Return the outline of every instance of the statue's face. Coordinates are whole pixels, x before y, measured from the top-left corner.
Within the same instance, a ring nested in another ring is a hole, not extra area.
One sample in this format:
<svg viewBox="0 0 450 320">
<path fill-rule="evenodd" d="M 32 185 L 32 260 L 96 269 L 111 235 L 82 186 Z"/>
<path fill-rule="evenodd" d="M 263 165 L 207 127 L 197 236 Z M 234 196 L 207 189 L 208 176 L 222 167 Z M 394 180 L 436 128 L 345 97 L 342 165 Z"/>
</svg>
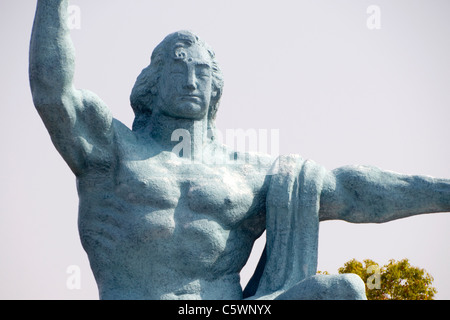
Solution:
<svg viewBox="0 0 450 320">
<path fill-rule="evenodd" d="M 168 60 L 165 64 L 158 85 L 158 92 L 159 100 L 158 107 L 160 112 L 168 116 L 176 118 L 199 120 L 203 119 L 207 116 L 212 94 L 212 80 L 211 59 L 207 51 L 197 45 L 193 45 L 188 47 L 181 47 L 175 48 Z"/>
</svg>

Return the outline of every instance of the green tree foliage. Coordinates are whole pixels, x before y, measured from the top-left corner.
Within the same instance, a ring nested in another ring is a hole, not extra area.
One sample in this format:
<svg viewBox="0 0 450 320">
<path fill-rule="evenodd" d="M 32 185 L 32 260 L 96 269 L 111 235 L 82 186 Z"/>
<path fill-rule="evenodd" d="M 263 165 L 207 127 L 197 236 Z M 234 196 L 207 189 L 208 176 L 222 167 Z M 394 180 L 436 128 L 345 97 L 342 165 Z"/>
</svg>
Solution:
<svg viewBox="0 0 450 320">
<path fill-rule="evenodd" d="M 354 273 L 359 275 L 366 285 L 366 293 L 368 300 L 432 300 L 437 291 L 432 285 L 434 278 L 423 269 L 416 267 L 410 265 L 408 259 L 404 259 L 400 261 L 390 260 L 388 264 L 380 267 L 379 264 L 369 259 L 363 260 L 362 263 L 354 259 L 344 263 L 344 266 L 337 271 L 341 274 L 348 273 Z M 327 274 L 327 272 L 320 272 L 323 274 Z"/>
</svg>

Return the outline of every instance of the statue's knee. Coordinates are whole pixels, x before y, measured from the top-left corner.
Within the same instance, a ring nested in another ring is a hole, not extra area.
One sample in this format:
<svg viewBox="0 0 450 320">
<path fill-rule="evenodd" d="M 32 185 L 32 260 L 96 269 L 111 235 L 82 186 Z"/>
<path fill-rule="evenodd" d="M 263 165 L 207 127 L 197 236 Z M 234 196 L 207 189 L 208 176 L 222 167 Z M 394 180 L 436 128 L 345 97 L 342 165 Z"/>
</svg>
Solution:
<svg viewBox="0 0 450 320">
<path fill-rule="evenodd" d="M 305 279 L 276 298 L 280 300 L 366 300 L 365 289 L 364 283 L 360 277 L 355 274 L 345 274 L 341 275 L 316 275 Z"/>
<path fill-rule="evenodd" d="M 365 285 L 362 279 L 358 275 L 354 274 L 343 274 L 341 275 L 337 275 L 338 279 L 336 287 L 337 292 L 337 296 L 341 297 L 341 299 L 350 300 L 366 300 L 367 298 L 365 292 Z"/>
</svg>

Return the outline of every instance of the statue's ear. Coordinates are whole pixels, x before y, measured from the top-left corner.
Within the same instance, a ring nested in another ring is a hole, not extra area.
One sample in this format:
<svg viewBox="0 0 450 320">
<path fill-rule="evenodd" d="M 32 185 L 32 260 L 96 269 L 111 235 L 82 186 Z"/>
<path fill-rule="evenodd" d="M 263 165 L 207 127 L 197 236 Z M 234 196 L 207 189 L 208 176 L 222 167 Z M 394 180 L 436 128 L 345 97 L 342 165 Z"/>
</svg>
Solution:
<svg viewBox="0 0 450 320">
<path fill-rule="evenodd" d="M 211 98 L 216 98 L 218 94 L 217 90 L 213 90 L 211 96 L 213 97 Z"/>
</svg>

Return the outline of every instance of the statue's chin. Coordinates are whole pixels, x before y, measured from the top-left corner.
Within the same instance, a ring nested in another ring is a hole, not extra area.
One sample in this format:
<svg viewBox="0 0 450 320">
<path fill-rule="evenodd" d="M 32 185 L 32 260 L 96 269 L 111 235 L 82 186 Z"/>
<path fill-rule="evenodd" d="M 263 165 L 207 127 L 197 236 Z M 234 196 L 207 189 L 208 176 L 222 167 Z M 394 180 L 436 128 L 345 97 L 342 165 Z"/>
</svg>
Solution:
<svg viewBox="0 0 450 320">
<path fill-rule="evenodd" d="M 163 113 L 167 116 L 174 118 L 193 120 L 202 120 L 206 115 L 206 111 L 198 104 L 193 101 L 184 101 L 184 102 L 180 104 L 175 108 L 171 110 L 163 110 L 165 111 Z"/>
</svg>

